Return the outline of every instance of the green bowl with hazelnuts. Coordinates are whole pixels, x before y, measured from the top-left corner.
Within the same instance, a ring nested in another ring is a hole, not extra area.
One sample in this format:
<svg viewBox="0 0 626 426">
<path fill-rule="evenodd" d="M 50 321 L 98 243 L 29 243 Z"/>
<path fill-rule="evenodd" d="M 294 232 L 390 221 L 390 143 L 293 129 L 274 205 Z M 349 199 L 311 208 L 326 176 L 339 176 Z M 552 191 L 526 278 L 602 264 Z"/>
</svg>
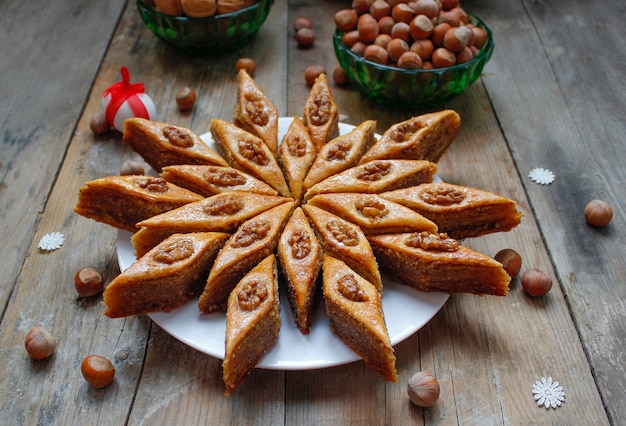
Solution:
<svg viewBox="0 0 626 426">
<path fill-rule="evenodd" d="M 419 22 L 415 17 L 404 27 L 406 38 L 401 32 L 384 37 L 379 34 L 375 37 L 365 34 L 366 41 L 359 40 L 357 27 L 349 31 L 349 25 L 342 30 L 338 25 L 333 37 L 334 50 L 341 68 L 345 71 L 350 82 L 368 97 L 379 103 L 396 108 L 418 111 L 438 107 L 463 93 L 469 86 L 479 78 L 494 49 L 493 33 L 479 17 L 460 11 L 464 16 L 460 24 L 444 26 L 445 19 L 432 19 Z M 417 35 L 413 39 L 411 33 Z M 367 22 L 361 26 L 366 27 Z"/>
<path fill-rule="evenodd" d="M 251 4 L 234 11 L 222 10 L 216 5 L 208 10 L 186 10 L 182 7 L 175 7 L 171 10 L 159 9 L 159 0 L 137 0 L 137 7 L 140 15 L 145 24 L 156 36 L 167 44 L 179 51 L 192 56 L 217 56 L 232 52 L 237 49 L 246 45 L 255 37 L 265 21 L 275 0 L 258 0 Z M 200 2 L 205 7 L 210 3 Z M 169 5 L 173 2 L 164 2 Z M 191 4 L 185 1 L 185 5 Z"/>
</svg>

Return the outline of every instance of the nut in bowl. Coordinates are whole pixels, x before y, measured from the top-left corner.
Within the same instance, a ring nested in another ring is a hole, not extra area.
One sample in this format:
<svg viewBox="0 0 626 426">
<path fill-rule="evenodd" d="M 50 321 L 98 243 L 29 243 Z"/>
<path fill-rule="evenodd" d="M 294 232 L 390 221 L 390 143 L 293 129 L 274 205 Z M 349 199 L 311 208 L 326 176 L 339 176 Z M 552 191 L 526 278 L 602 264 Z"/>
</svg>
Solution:
<svg viewBox="0 0 626 426">
<path fill-rule="evenodd" d="M 462 93 L 474 82 L 480 77 L 483 69 L 493 53 L 494 45 L 492 33 L 482 20 L 467 13 L 469 23 L 474 26 L 483 30 L 487 36 L 486 40 L 482 46 L 476 50 L 472 58 L 463 62 L 451 66 L 435 68 L 417 67 L 413 69 L 400 67 L 395 63 L 383 64 L 360 55 L 346 45 L 344 41 L 347 33 L 337 29 L 333 37 L 334 48 L 339 64 L 346 72 L 351 83 L 370 98 L 377 102 L 399 108 L 415 110 L 422 110 L 438 106 L 453 99 Z"/>
<path fill-rule="evenodd" d="M 156 36 L 169 45 L 186 54 L 197 56 L 216 56 L 231 52 L 249 43 L 258 32 L 265 21 L 275 0 L 258 0 L 252 4 L 231 12 L 221 12 L 218 7 L 211 16 L 199 17 L 187 16 L 181 7 L 179 14 L 173 10 L 168 13 L 177 13 L 176 15 L 164 13 L 155 6 L 146 0 L 137 0 L 137 8 L 145 24 Z"/>
</svg>

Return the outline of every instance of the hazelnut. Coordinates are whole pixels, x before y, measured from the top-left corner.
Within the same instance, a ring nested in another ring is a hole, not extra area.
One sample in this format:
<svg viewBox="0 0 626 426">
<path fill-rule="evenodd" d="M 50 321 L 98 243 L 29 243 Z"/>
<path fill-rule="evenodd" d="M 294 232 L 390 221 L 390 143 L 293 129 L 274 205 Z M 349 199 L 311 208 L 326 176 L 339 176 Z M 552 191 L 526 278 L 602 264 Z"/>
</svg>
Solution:
<svg viewBox="0 0 626 426">
<path fill-rule="evenodd" d="M 414 11 L 408 4 L 404 3 L 399 3 L 393 6 L 391 14 L 396 22 L 403 22 L 408 23 L 412 20 L 415 15 Z"/>
<path fill-rule="evenodd" d="M 522 276 L 522 286 L 525 291 L 530 295 L 535 297 L 542 296 L 549 292 L 552 286 L 552 279 L 546 274 L 536 269 L 533 268 L 526 271 Z"/>
<path fill-rule="evenodd" d="M 36 360 L 43 360 L 51 356 L 55 351 L 57 344 L 56 340 L 47 330 L 40 326 L 36 326 L 27 333 L 25 340 L 25 346 L 26 350 L 31 357 Z"/>
<path fill-rule="evenodd" d="M 438 381 L 432 374 L 424 372 L 417 372 L 409 379 L 408 383 L 407 392 L 412 403 L 421 407 L 429 407 L 435 404 L 439 397 L 440 393 L 440 386 Z"/>
<path fill-rule="evenodd" d="M 376 20 L 380 20 L 383 16 L 390 16 L 391 12 L 391 5 L 385 0 L 375 0 L 370 7 L 369 12 Z"/>
<path fill-rule="evenodd" d="M 443 46 L 449 50 L 453 52 L 460 52 L 469 45 L 470 37 L 470 33 L 473 40 L 473 32 L 466 27 L 453 27 L 445 33 L 443 41 Z"/>
<path fill-rule="evenodd" d="M 242 57 L 237 60 L 236 63 L 235 68 L 236 66 L 236 70 L 238 73 L 241 69 L 245 69 L 248 74 L 252 77 L 253 77 L 256 71 L 256 64 L 254 60 L 250 58 L 246 57 Z"/>
<path fill-rule="evenodd" d="M 410 50 L 416 53 L 420 56 L 422 60 L 426 60 L 431 58 L 432 53 L 434 49 L 433 43 L 428 38 L 423 40 L 417 40 L 410 45 Z"/>
<path fill-rule="evenodd" d="M 91 385 L 97 388 L 100 388 L 108 385 L 113 381 L 115 374 L 115 369 L 111 361 L 104 357 L 99 355 L 89 355 L 81 362 L 81 371 L 86 381 Z"/>
<path fill-rule="evenodd" d="M 353 8 L 358 15 L 368 12 L 370 7 L 374 0 L 353 0 L 352 3 L 352 10 Z"/>
<path fill-rule="evenodd" d="M 387 16 L 385 17 L 384 17 L 378 21 L 379 32 L 385 34 L 391 34 L 391 31 L 396 22 L 391 16 Z"/>
<path fill-rule="evenodd" d="M 378 24 L 375 18 L 370 14 L 365 14 L 360 16 L 357 25 L 357 29 L 359 34 L 359 38 L 362 42 L 369 43 L 373 42 L 378 35 L 380 31 Z"/>
<path fill-rule="evenodd" d="M 324 68 L 320 65 L 312 65 L 308 67 L 307 67 L 305 71 L 305 80 L 308 86 L 312 87 L 315 82 L 315 81 L 320 74 L 325 73 L 325 72 Z"/>
<path fill-rule="evenodd" d="M 584 216 L 588 224 L 594 227 L 603 227 L 609 224 L 612 219 L 613 215 L 612 209 L 610 205 L 606 202 L 601 200 L 596 199 L 589 202 L 586 206 L 584 212 Z"/>
<path fill-rule="evenodd" d="M 473 41 L 473 45 L 479 49 L 480 49 L 485 45 L 488 36 L 486 31 L 483 29 L 479 27 L 473 26 L 469 26 L 469 28 L 473 31 L 474 35 Z"/>
<path fill-rule="evenodd" d="M 293 23 L 293 27 L 296 32 L 303 28 L 307 28 L 312 29 L 312 23 L 309 18 L 302 17 L 300 17 L 295 19 Z"/>
<path fill-rule="evenodd" d="M 74 280 L 76 290 L 81 297 L 87 297 L 97 295 L 103 290 L 104 282 L 102 275 L 96 270 L 88 266 L 77 271 L 75 275 Z"/>
<path fill-rule="evenodd" d="M 465 47 L 464 49 L 459 52 L 456 53 L 456 62 L 457 64 L 461 64 L 469 61 L 474 58 L 474 54 L 470 47 Z"/>
<path fill-rule="evenodd" d="M 402 22 L 398 22 L 393 25 L 390 36 L 393 38 L 400 38 L 404 40 L 408 43 L 412 42 L 411 41 L 411 37 L 410 28 L 409 24 Z"/>
<path fill-rule="evenodd" d="M 90 123 L 90 127 L 92 131 L 95 135 L 103 135 L 107 133 L 111 130 L 111 126 L 108 122 L 104 113 L 101 112 L 96 114 L 91 117 Z"/>
<path fill-rule="evenodd" d="M 340 85 L 345 85 L 349 83 L 349 78 L 346 72 L 341 66 L 337 65 L 334 69 L 333 74 L 333 79 L 336 84 L 342 86 Z"/>
<path fill-rule="evenodd" d="M 336 27 L 341 31 L 350 31 L 355 29 L 358 21 L 358 16 L 354 10 L 350 9 L 344 9 L 336 12 L 334 19 Z"/>
<path fill-rule="evenodd" d="M 310 28 L 305 27 L 297 31 L 296 36 L 296 40 L 299 47 L 305 47 L 303 48 L 309 47 L 313 45 L 315 41 L 315 35 L 314 31 Z"/>
<path fill-rule="evenodd" d="M 378 45 L 386 49 L 388 48 L 388 43 L 392 40 L 390 35 L 388 34 L 379 34 L 374 41 L 374 44 Z"/>
<path fill-rule="evenodd" d="M 435 68 L 443 68 L 452 66 L 456 64 L 456 55 L 448 49 L 442 47 L 435 50 L 432 54 L 432 62 Z"/>
<path fill-rule="evenodd" d="M 409 46 L 407 42 L 401 39 L 392 39 L 387 46 L 387 50 L 389 55 L 389 57 L 392 61 L 397 62 L 402 55 L 409 50 Z"/>
<path fill-rule="evenodd" d="M 520 271 L 522 264 L 522 259 L 520 255 L 515 251 L 511 249 L 503 249 L 497 253 L 494 257 L 494 259 L 503 265 L 503 268 L 511 278 L 517 277 Z"/>
<path fill-rule="evenodd" d="M 366 59 L 379 64 L 386 65 L 389 63 L 389 54 L 386 49 L 380 46 L 375 44 L 371 44 L 366 47 L 364 55 L 365 59 Z"/>
<path fill-rule="evenodd" d="M 433 0 L 418 0 L 414 6 L 414 10 L 416 15 L 424 15 L 431 19 L 436 18 L 439 13 L 440 9 L 439 5 Z"/>
<path fill-rule="evenodd" d="M 194 106 L 196 102 L 197 96 L 195 90 L 189 87 L 184 87 L 177 93 L 176 97 L 176 101 L 178 108 L 182 111 L 187 111 L 191 110 Z"/>
<path fill-rule="evenodd" d="M 131 160 L 126 160 L 122 165 L 120 169 L 120 176 L 131 175 L 144 175 L 145 171 L 144 167 L 139 163 Z"/>
<path fill-rule="evenodd" d="M 434 27 L 432 22 L 429 18 L 424 15 L 417 15 L 409 24 L 410 33 L 414 40 L 425 39 L 429 37 L 433 31 Z"/>
<path fill-rule="evenodd" d="M 356 43 L 360 41 L 359 36 L 359 34 L 357 30 L 354 30 L 347 32 L 342 36 L 342 40 L 345 45 L 349 48 L 352 48 Z"/>
<path fill-rule="evenodd" d="M 408 69 L 422 69 L 422 60 L 420 56 L 416 53 L 411 51 L 407 51 L 402 54 L 398 60 L 397 64 L 399 68 Z"/>
</svg>

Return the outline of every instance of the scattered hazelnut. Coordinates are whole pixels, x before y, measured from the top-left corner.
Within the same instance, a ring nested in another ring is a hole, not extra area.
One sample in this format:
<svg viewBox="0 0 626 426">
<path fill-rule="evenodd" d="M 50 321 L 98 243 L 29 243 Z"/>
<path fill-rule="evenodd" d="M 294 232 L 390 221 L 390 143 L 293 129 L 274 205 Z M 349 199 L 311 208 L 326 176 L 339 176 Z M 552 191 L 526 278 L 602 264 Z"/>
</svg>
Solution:
<svg viewBox="0 0 626 426">
<path fill-rule="evenodd" d="M 314 31 L 310 28 L 305 27 L 297 31 L 296 35 L 296 39 L 298 46 L 304 48 L 309 47 L 313 45 L 315 41 L 315 35 Z"/>
<path fill-rule="evenodd" d="M 99 355 L 89 355 L 81 362 L 81 371 L 86 381 L 91 385 L 97 388 L 100 388 L 108 385 L 113 381 L 115 374 L 115 369 L 111 361 L 104 357 Z"/>
<path fill-rule="evenodd" d="M 522 279 L 522 286 L 525 291 L 530 295 L 535 297 L 542 296 L 549 292 L 552 286 L 552 279 L 546 274 L 536 269 L 529 269 L 523 274 Z"/>
<path fill-rule="evenodd" d="M 241 70 L 241 69 L 245 69 L 248 74 L 252 77 L 253 77 L 256 71 L 256 64 L 254 60 L 250 58 L 246 57 L 241 57 L 243 58 L 239 58 L 236 62 L 236 70 L 237 72 Z"/>
<path fill-rule="evenodd" d="M 345 85 L 349 83 L 349 80 L 348 76 L 346 72 L 341 66 L 337 65 L 334 70 L 333 72 L 333 76 L 334 82 L 338 85 Z"/>
<path fill-rule="evenodd" d="M 92 131 L 95 135 L 103 135 L 107 133 L 112 129 L 106 118 L 105 114 L 101 112 L 96 114 L 91 117 L 90 123 L 90 127 Z"/>
<path fill-rule="evenodd" d="M 409 379 L 408 383 L 407 392 L 412 403 L 421 407 L 429 407 L 435 404 L 439 397 L 440 393 L 440 386 L 438 380 L 431 374 L 424 372 L 417 372 Z"/>
<path fill-rule="evenodd" d="M 305 80 L 307 85 L 311 87 L 312 87 L 315 82 L 315 81 L 320 74 L 325 73 L 325 72 L 324 68 L 320 65 L 310 65 L 305 71 Z"/>
<path fill-rule="evenodd" d="M 588 224 L 594 227 L 603 227 L 609 224 L 612 219 L 613 215 L 612 209 L 610 205 L 606 202 L 601 200 L 596 199 L 589 202 L 586 206 L 584 212 L 584 216 Z"/>
<path fill-rule="evenodd" d="M 504 269 L 511 278 L 517 277 L 520 271 L 522 263 L 522 259 L 520 255 L 515 251 L 511 249 L 503 249 L 497 253 L 494 257 L 494 259 L 502 264 Z"/>
<path fill-rule="evenodd" d="M 296 32 L 303 28 L 307 28 L 312 29 L 312 23 L 309 18 L 300 17 L 295 19 L 293 23 L 293 27 Z"/>
<path fill-rule="evenodd" d="M 56 340 L 47 330 L 40 326 L 36 326 L 27 333 L 25 340 L 25 346 L 26 350 L 31 357 L 36 360 L 43 360 L 51 356 L 55 351 L 57 343 Z"/>
<path fill-rule="evenodd" d="M 97 295 L 103 290 L 104 282 L 102 275 L 96 270 L 88 266 L 77 271 L 74 278 L 75 286 L 76 290 L 81 297 L 87 297 Z"/>
<path fill-rule="evenodd" d="M 144 167 L 139 163 L 131 160 L 126 160 L 122 165 L 120 169 L 120 175 L 124 176 L 127 175 L 144 175 L 145 171 Z"/>
<path fill-rule="evenodd" d="M 187 87 L 185 87 L 179 91 L 176 96 L 176 102 L 178 106 L 181 111 L 187 111 L 191 110 L 194 106 L 197 98 L 196 93 L 194 89 Z"/>
</svg>

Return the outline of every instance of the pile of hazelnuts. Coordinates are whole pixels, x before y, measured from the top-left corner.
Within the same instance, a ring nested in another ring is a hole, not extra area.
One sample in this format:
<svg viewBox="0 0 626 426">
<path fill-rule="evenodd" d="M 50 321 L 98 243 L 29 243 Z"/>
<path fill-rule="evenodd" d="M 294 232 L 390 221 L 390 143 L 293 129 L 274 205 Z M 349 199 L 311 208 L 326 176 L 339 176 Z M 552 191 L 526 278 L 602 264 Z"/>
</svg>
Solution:
<svg viewBox="0 0 626 426">
<path fill-rule="evenodd" d="M 460 6 L 460 0 L 353 0 L 351 9 L 337 11 L 334 18 L 337 29 L 343 32 L 342 41 L 353 53 L 370 61 L 383 65 L 407 69 L 426 69 L 443 68 L 466 62 L 474 58 L 487 42 L 488 34 L 484 29 L 471 23 L 466 12 Z"/>
</svg>

